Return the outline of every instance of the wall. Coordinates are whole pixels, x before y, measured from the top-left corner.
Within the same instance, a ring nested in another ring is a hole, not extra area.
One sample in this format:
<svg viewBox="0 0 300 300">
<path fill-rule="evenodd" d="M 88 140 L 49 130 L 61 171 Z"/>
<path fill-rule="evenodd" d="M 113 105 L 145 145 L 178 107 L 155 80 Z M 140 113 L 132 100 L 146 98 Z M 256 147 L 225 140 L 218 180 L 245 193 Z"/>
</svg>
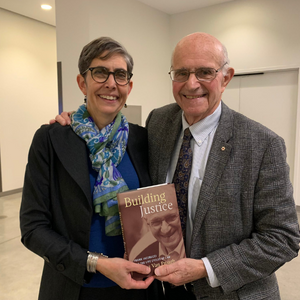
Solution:
<svg viewBox="0 0 300 300">
<path fill-rule="evenodd" d="M 57 95 L 56 66 L 56 39 L 54 27 L 22 16 L 2 9 L 0 9 L 0 26 L 1 30 L 0 41 L 0 79 L 1 85 L 0 108 L 0 141 L 2 186 L 3 192 L 21 188 L 23 185 L 24 174 L 28 151 L 34 132 L 42 125 L 58 113 Z"/>
<path fill-rule="evenodd" d="M 231 65 L 235 67 L 236 71 L 240 72 L 252 70 L 298 66 L 300 65 L 300 37 L 299 33 L 300 23 L 299 13 L 300 9 L 300 1 L 296 0 L 246 0 L 239 0 L 213 6 L 180 14 L 171 15 L 171 40 L 172 48 L 184 36 L 192 32 L 201 31 L 209 33 L 217 37 L 220 41 L 226 45 L 231 59 Z"/>
<path fill-rule="evenodd" d="M 93 39 L 103 36 L 109 36 L 122 43 L 133 57 L 134 61 L 133 89 L 128 99 L 128 105 L 142 105 L 142 124 L 144 124 L 147 116 L 152 109 L 170 103 L 171 99 L 171 83 L 168 75 L 169 67 L 169 59 L 171 54 L 170 45 L 170 37 L 169 16 L 135 0 L 112 0 L 108 1 L 98 0 L 81 1 L 77 0 L 60 0 L 56 4 L 58 60 L 62 62 L 63 88 L 63 109 L 68 111 L 76 109 L 83 101 L 83 97 L 77 86 L 76 79 L 78 72 L 77 64 L 79 55 L 83 46 Z M 68 5 L 72 5 L 72 17 L 66 18 L 70 10 Z"/>
<path fill-rule="evenodd" d="M 238 0 L 184 13 L 169 16 L 135 0 L 113 0 L 109 1 L 99 0 L 61 0 L 56 2 L 57 36 L 57 61 L 62 61 L 64 110 L 74 110 L 82 103 L 83 97 L 76 84 L 77 64 L 79 54 L 83 46 L 91 40 L 103 35 L 111 36 L 125 45 L 134 58 L 135 62 L 133 81 L 134 88 L 128 100 L 129 105 L 142 105 L 142 124 L 152 109 L 174 101 L 171 92 L 171 85 L 168 75 L 171 53 L 175 45 L 183 36 L 196 31 L 203 31 L 213 34 L 227 46 L 231 60 L 231 64 L 239 74 L 248 71 L 291 68 L 300 68 L 300 40 L 299 36 L 300 20 L 298 16 L 300 9 L 300 0 Z M 55 49 L 55 28 L 45 24 L 0 9 L 0 28 L 6 28 L 1 31 L 0 41 L 1 85 L 2 91 L 0 101 L 0 141 L 2 168 L 2 177 L 4 190 L 21 187 L 29 144 L 35 129 L 55 116 L 57 112 L 56 68 Z M 300 159 L 298 154 L 295 158 L 295 182 L 300 182 Z M 296 153 L 300 153 L 299 129 L 296 135 Z M 16 120 L 20 125 L 6 130 L 8 124 Z M 22 75 L 15 69 L 21 64 L 26 73 Z M 300 108 L 297 112 L 297 128 L 300 128 Z M 295 185 L 295 194 L 299 193 L 299 188 Z M 29 106 L 29 113 L 24 112 Z M 30 66 L 34 71 L 29 71 Z"/>
<path fill-rule="evenodd" d="M 232 66 L 236 69 L 236 73 L 240 73 L 269 70 L 274 70 L 297 69 L 299 75 L 300 59 L 300 36 L 299 34 L 300 22 L 299 14 L 300 10 L 300 0 L 246 0 L 238 0 L 201 9 L 173 15 L 171 17 L 171 47 L 173 48 L 182 37 L 188 34 L 198 31 L 206 32 L 211 34 L 218 38 L 227 47 Z M 300 178 L 300 76 L 298 76 L 299 83 L 298 88 L 298 102 L 296 132 L 296 137 L 294 172 L 294 192 L 297 205 L 300 205 L 300 186 L 299 186 Z"/>
</svg>

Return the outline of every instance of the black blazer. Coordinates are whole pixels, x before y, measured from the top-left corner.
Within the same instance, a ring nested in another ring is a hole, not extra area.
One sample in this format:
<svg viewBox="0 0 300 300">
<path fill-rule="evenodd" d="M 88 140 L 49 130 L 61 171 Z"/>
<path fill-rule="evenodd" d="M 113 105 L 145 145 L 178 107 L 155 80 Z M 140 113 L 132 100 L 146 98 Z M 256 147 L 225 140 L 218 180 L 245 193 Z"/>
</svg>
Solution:
<svg viewBox="0 0 300 300">
<path fill-rule="evenodd" d="M 35 253 L 44 258 L 45 261 L 39 296 L 39 300 L 58 299 L 78 300 L 80 288 L 84 283 L 91 222 L 93 211 L 92 206 L 88 166 L 88 150 L 84 140 L 77 136 L 69 126 L 63 127 L 57 124 L 43 126 L 36 132 L 29 152 L 28 163 L 26 169 L 22 200 L 20 212 L 20 221 L 22 240 L 25 246 Z M 141 186 L 152 185 L 148 173 L 147 134 L 146 129 L 136 125 L 130 124 L 127 151 L 137 173 Z"/>
</svg>

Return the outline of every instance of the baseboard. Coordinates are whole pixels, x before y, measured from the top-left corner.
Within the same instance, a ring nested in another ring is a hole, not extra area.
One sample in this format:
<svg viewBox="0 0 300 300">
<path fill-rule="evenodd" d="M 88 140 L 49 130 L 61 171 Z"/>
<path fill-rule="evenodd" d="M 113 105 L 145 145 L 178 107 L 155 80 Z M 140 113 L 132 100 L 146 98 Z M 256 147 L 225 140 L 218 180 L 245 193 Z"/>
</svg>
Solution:
<svg viewBox="0 0 300 300">
<path fill-rule="evenodd" d="M 0 197 L 6 196 L 22 192 L 23 188 L 19 188 L 19 189 L 12 190 L 4 192 L 0 192 Z"/>
</svg>

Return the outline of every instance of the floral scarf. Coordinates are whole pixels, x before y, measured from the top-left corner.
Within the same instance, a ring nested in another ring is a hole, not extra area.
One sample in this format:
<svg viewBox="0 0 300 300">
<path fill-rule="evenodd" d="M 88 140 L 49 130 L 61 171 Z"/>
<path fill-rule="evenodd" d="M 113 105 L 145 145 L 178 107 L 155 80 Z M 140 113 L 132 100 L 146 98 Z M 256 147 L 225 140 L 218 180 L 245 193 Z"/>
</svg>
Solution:
<svg viewBox="0 0 300 300">
<path fill-rule="evenodd" d="M 74 132 L 85 141 L 90 152 L 89 156 L 92 163 L 92 168 L 98 172 L 97 179 L 94 186 L 93 197 L 93 201 L 95 212 L 101 216 L 105 216 L 105 231 L 107 236 L 121 235 L 121 230 L 117 199 L 116 194 L 128 190 L 127 186 L 119 171 L 116 168 L 121 161 L 125 153 L 128 139 L 129 127 L 128 123 L 124 115 L 119 112 L 114 121 L 102 129 L 100 131 L 88 112 L 84 103 L 71 116 L 71 126 Z"/>
</svg>

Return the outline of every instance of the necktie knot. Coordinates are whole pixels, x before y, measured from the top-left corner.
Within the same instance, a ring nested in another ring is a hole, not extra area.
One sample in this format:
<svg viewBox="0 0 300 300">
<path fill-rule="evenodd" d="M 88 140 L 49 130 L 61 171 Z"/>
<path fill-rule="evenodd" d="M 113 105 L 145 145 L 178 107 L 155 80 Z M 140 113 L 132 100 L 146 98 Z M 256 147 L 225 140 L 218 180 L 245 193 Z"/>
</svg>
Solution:
<svg viewBox="0 0 300 300">
<path fill-rule="evenodd" d="M 182 144 L 180 153 L 178 163 L 180 159 L 181 160 L 186 160 L 190 165 L 192 162 L 192 150 L 190 146 L 190 141 L 192 137 L 192 135 L 188 127 L 184 131 L 183 141 Z M 187 171 L 190 172 L 190 170 Z"/>
<path fill-rule="evenodd" d="M 190 141 L 190 140 L 192 137 L 192 135 L 188 126 L 184 131 L 184 133 L 183 140 L 186 141 Z"/>
</svg>

